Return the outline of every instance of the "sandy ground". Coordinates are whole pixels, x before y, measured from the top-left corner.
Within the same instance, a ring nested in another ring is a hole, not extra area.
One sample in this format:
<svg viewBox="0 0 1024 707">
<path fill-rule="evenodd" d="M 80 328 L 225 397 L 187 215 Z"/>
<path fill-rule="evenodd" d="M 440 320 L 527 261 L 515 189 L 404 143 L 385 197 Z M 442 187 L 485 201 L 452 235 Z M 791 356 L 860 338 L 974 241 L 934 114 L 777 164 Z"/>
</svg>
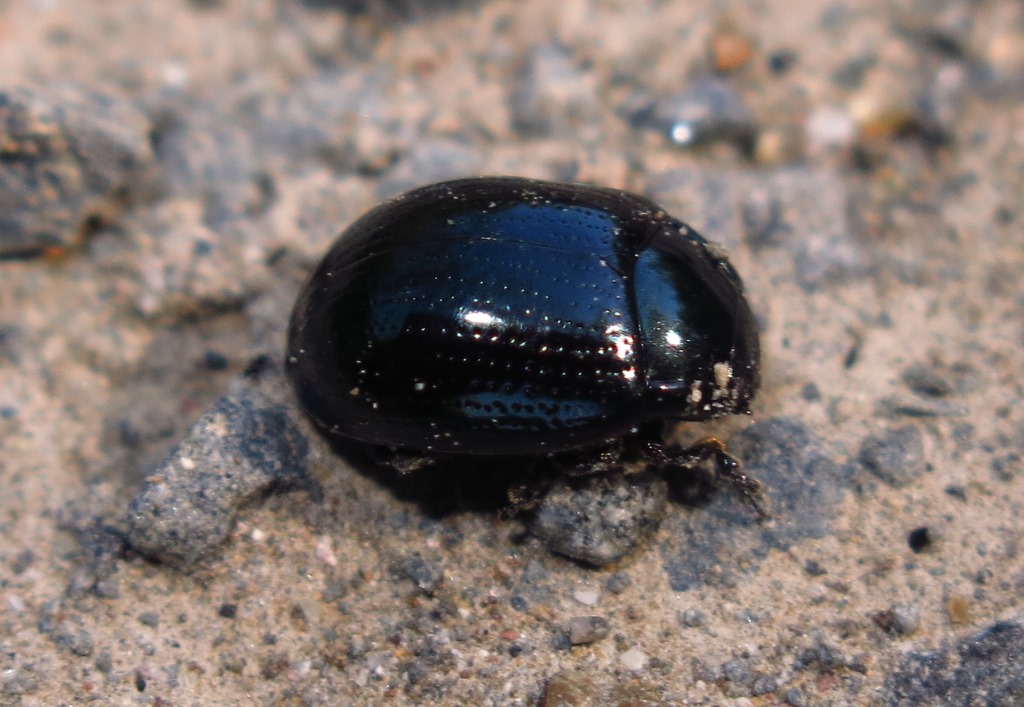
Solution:
<svg viewBox="0 0 1024 707">
<path fill-rule="evenodd" d="M 1021 528 L 1024 440 L 1024 242 L 1019 211 L 1024 161 L 1024 8 L 1013 0 L 829 3 L 783 0 L 752 2 L 318 2 L 243 0 L 102 3 L 85 0 L 0 0 L 0 680 L 2 704 L 291 704 L 671 705 L 1024 704 Z M 277 370 L 290 306 L 306 274 L 345 225 L 379 201 L 420 183 L 474 173 L 596 182 L 646 194 L 729 250 L 762 325 L 763 382 L 753 417 L 680 428 L 680 440 L 716 432 L 766 483 L 774 518 L 758 525 L 727 491 L 699 505 L 671 502 L 656 532 L 625 560 L 597 570 L 552 553 L 524 525 L 485 508 L 434 509 L 332 454 L 296 412 Z M 194 422 L 222 396 L 252 386 L 252 360 L 268 355 L 267 394 L 309 438 L 308 481 L 292 492 L 231 500 L 227 542 L 183 568 L 151 560 L 132 545 L 125 508 Z"/>
</svg>

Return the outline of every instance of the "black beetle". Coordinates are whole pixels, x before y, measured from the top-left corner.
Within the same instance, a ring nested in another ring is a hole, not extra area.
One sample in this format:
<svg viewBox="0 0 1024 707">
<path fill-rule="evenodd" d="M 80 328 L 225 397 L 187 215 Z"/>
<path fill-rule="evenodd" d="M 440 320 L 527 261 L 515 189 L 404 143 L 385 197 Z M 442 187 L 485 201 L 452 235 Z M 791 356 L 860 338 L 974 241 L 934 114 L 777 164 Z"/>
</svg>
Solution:
<svg viewBox="0 0 1024 707">
<path fill-rule="evenodd" d="M 572 459 L 570 473 L 610 470 L 630 451 L 652 465 L 688 467 L 711 457 L 719 474 L 735 483 L 760 513 L 758 482 L 743 475 L 720 441 L 711 437 L 683 450 L 662 445 L 662 427 L 666 421 L 707 419 L 746 412 L 759 384 L 759 338 L 739 277 L 722 253 L 650 200 L 614 189 L 505 177 L 481 177 L 444 182 L 419 188 L 370 210 L 341 235 L 302 289 L 290 320 L 285 366 L 303 408 L 324 432 L 429 458 L 447 455 L 517 455 Z"/>
</svg>

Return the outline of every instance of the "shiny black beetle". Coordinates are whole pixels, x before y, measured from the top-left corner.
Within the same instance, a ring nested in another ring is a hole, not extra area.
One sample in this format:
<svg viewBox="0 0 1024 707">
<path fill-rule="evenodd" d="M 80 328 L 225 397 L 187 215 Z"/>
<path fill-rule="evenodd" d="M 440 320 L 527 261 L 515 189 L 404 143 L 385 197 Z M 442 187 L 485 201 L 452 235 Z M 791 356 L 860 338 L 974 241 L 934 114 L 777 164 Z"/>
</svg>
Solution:
<svg viewBox="0 0 1024 707">
<path fill-rule="evenodd" d="M 507 177 L 481 177 L 424 186 L 372 209 L 341 235 L 305 285 L 291 314 L 285 365 L 303 408 L 324 432 L 428 458 L 449 455 L 529 455 L 571 460 L 569 473 L 611 469 L 627 452 L 657 466 L 689 468 L 710 457 L 719 473 L 737 485 L 760 513 L 760 484 L 742 474 L 720 441 L 711 437 L 683 450 L 662 445 L 662 428 L 665 421 L 700 420 L 747 412 L 759 383 L 759 339 L 738 274 L 722 254 L 691 229 L 645 198 L 612 189 Z"/>
</svg>

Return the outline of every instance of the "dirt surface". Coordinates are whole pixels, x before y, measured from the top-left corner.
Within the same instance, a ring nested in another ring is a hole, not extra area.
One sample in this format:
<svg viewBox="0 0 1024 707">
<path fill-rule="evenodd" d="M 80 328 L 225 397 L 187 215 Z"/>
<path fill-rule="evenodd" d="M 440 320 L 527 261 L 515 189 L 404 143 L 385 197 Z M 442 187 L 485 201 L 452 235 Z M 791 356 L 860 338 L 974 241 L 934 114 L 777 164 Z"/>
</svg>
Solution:
<svg viewBox="0 0 1024 707">
<path fill-rule="evenodd" d="M 59 704 L 803 705 L 1024 704 L 1024 559 L 1019 548 L 1024 477 L 1024 213 L 1024 7 L 1014 0 L 678 2 L 482 2 L 235 0 L 100 3 L 83 0 L 0 0 L 0 704 Z M 346 224 L 383 199 L 430 181 L 479 173 L 599 183 L 645 194 L 728 250 L 762 326 L 763 382 L 752 417 L 679 427 L 680 441 L 715 433 L 765 482 L 774 516 L 759 524 L 728 490 L 697 500 L 672 497 L 654 531 L 624 560 L 596 570 L 552 552 L 521 519 L 505 520 L 490 506 L 425 502 L 426 483 L 392 484 L 327 448 L 296 409 L 279 371 L 288 313 L 306 274 Z M 189 485 L 228 469 L 240 473 L 231 486 Z M 203 552 L 187 553 L 187 533 L 206 522 Z"/>
</svg>

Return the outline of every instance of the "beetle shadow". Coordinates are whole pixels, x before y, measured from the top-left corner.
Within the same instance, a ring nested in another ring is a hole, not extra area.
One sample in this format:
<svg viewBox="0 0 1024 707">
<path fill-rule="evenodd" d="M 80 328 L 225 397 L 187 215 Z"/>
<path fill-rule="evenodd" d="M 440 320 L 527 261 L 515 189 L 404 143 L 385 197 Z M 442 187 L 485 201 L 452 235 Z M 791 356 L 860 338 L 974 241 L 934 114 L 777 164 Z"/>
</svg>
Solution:
<svg viewBox="0 0 1024 707">
<path fill-rule="evenodd" d="M 513 499 L 522 488 L 545 488 L 550 478 L 532 458 L 511 456 L 477 457 L 465 455 L 441 455 L 434 457 L 397 455 L 389 449 L 340 437 L 326 439 L 333 452 L 345 460 L 357 472 L 387 488 L 396 498 L 417 504 L 425 515 L 438 518 L 465 511 L 516 515 Z M 401 471 L 423 460 L 427 460 L 418 468 Z"/>
<path fill-rule="evenodd" d="M 398 499 L 416 504 L 426 516 L 440 518 L 460 512 L 496 513 L 509 517 L 531 510 L 556 478 L 575 479 L 582 485 L 591 474 L 564 474 L 557 460 L 523 456 L 494 456 L 442 455 L 430 457 L 422 455 L 403 456 L 385 448 L 341 437 L 332 437 L 327 440 L 333 452 L 346 461 L 356 472 L 386 488 Z M 668 483 L 669 501 L 691 509 L 705 507 L 729 491 L 708 464 L 702 464 L 683 473 L 676 473 L 662 468 L 658 469 Z M 402 471 L 422 460 L 429 460 L 418 468 Z"/>
</svg>

